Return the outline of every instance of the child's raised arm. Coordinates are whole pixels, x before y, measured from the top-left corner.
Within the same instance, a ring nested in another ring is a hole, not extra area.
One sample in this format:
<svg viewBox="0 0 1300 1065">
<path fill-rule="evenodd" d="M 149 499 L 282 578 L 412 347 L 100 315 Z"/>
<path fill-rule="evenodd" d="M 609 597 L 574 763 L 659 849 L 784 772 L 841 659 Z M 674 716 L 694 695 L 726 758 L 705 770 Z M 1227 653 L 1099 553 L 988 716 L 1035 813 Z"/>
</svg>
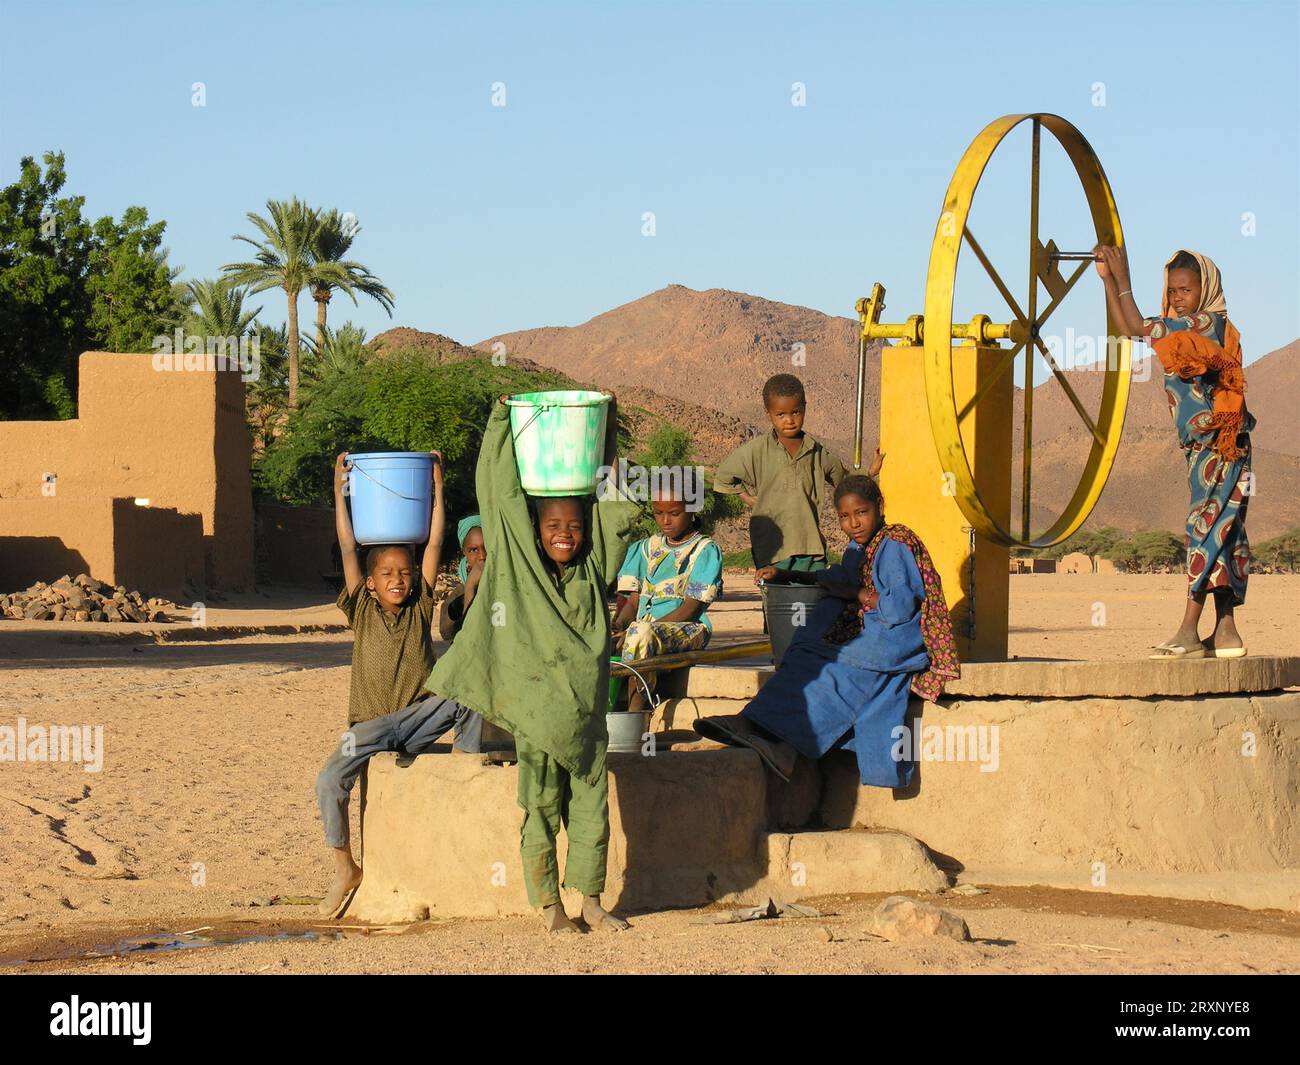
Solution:
<svg viewBox="0 0 1300 1065">
<path fill-rule="evenodd" d="M 357 545 L 344 496 L 348 480 L 347 452 L 343 452 L 337 456 L 335 468 L 334 487 L 334 497 L 336 524 L 336 532 L 340 550 L 346 589 L 350 596 L 364 580 L 361 564 L 357 556 Z"/>
<path fill-rule="evenodd" d="M 431 588 L 434 586 L 441 559 L 441 551 L 445 533 L 445 513 L 443 457 L 440 451 L 434 450 L 429 453 L 433 456 L 433 484 L 434 496 L 429 537 L 424 553 L 421 567 L 424 580 Z"/>
</svg>

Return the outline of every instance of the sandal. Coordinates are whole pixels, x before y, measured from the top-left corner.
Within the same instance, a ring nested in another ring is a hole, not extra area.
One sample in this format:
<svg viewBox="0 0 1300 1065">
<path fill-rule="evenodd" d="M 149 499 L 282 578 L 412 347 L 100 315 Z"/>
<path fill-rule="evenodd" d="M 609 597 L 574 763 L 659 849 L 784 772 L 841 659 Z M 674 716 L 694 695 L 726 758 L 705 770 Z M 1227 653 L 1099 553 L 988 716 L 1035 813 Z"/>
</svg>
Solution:
<svg viewBox="0 0 1300 1065">
<path fill-rule="evenodd" d="M 794 770 L 797 753 L 793 748 L 781 741 L 771 742 L 757 735 L 739 714 L 718 717 L 695 719 L 692 729 L 702 737 L 733 746 L 747 747 L 757 753 L 766 766 L 784 781 L 788 783 Z"/>
<path fill-rule="evenodd" d="M 1152 660 L 1189 659 L 1203 658 L 1207 656 L 1207 651 L 1203 644 L 1191 649 L 1179 644 L 1166 644 L 1157 648 L 1154 653 L 1147 657 Z"/>
</svg>

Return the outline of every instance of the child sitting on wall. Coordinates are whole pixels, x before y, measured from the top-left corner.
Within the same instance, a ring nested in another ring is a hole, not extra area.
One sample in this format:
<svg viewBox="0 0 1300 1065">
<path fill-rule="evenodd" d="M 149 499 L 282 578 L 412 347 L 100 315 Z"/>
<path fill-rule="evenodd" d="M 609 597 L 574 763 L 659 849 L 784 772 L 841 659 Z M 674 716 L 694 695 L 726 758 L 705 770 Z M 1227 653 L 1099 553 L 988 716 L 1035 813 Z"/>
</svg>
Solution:
<svg viewBox="0 0 1300 1065">
<path fill-rule="evenodd" d="M 716 544 L 699 529 L 698 515 L 688 511 L 680 492 L 664 491 L 650 502 L 659 533 L 633 544 L 618 575 L 618 591 L 629 596 L 612 625 L 615 649 L 621 649 L 624 662 L 635 663 L 660 655 L 702 649 L 713 634 L 706 611 L 722 592 L 722 555 Z M 629 711 L 647 710 L 645 690 L 654 691 L 658 674 L 651 670 L 630 681 Z"/>
<path fill-rule="evenodd" d="M 348 474 L 345 452 L 337 457 L 335 469 L 336 528 L 346 582 L 336 601 L 354 632 L 348 731 L 317 776 L 316 789 L 326 841 L 334 856 L 334 878 L 318 909 L 331 918 L 343 911 L 363 876 L 350 850 L 348 806 L 351 789 L 371 756 L 378 752 L 399 750 L 411 755 L 426 751 L 454 726 L 456 748 L 468 753 L 480 750 L 482 719 L 455 702 L 422 690 L 435 661 L 430 628 L 434 604 L 433 593 L 445 524 L 442 455 L 434 451 L 434 496 L 429 537 L 419 571 L 415 570 L 412 547 L 404 544 L 371 546 L 363 573 L 345 497 Z"/>
</svg>

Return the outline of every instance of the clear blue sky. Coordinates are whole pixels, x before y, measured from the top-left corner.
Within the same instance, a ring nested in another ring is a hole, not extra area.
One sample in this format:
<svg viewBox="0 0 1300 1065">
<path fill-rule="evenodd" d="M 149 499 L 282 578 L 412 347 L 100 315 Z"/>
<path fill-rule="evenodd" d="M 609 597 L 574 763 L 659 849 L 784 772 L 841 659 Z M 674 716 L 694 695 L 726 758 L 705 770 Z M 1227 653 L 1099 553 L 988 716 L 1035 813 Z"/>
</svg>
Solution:
<svg viewBox="0 0 1300 1065">
<path fill-rule="evenodd" d="M 468 344 L 507 330 L 578 322 L 670 283 L 735 289 L 845 315 L 876 279 L 889 287 L 889 319 L 920 311 L 930 240 L 948 179 L 965 145 L 987 121 L 1009 112 L 1056 111 L 1076 123 L 1098 151 L 1117 194 L 1142 308 L 1152 314 L 1164 256 L 1185 245 L 1216 259 L 1250 359 L 1300 336 L 1300 17 L 1297 3 L 1036 3 L 683 4 L 167 3 L 4 3 L 0 72 L 0 181 L 14 181 L 19 157 L 52 148 L 66 152 L 70 192 L 85 195 L 94 216 L 140 204 L 166 223 L 172 258 L 190 276 L 213 276 L 244 247 L 229 239 L 267 199 L 294 196 L 357 214 L 363 227 L 353 251 L 396 292 L 395 323 L 446 333 Z M 1022 137 L 981 186 L 971 224 L 1024 290 L 1027 174 Z M 1085 239 L 1077 187 L 1047 162 L 1044 236 L 1070 247 Z M 1089 278 L 1067 322 L 1079 330 L 1102 328 L 1100 284 Z M 351 317 L 374 333 L 391 324 L 375 304 L 341 302 L 332 321 Z M 1004 316 L 989 291 L 968 290 L 958 309 Z M 283 321 L 283 297 L 263 293 L 264 320 Z M 792 82 L 805 83 L 807 107 L 791 106 Z M 206 107 L 191 106 L 191 84 L 206 83 Z M 492 83 L 505 83 L 506 107 L 492 107 Z M 657 235 L 640 235 L 645 211 L 655 212 Z M 1241 234 L 1245 213 L 1254 213 L 1256 236 Z M 1096 82 L 1104 83 L 1105 106 L 1093 105 Z"/>
</svg>

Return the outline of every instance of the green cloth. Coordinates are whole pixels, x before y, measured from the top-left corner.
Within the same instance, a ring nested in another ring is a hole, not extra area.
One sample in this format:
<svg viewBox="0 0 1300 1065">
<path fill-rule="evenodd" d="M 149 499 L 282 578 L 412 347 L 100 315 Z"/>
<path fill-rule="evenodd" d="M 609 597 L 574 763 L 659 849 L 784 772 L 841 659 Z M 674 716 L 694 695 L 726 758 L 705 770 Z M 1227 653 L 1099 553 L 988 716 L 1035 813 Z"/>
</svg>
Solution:
<svg viewBox="0 0 1300 1065">
<path fill-rule="evenodd" d="M 431 623 L 434 610 L 433 590 L 417 571 L 417 586 L 397 615 L 389 614 L 368 590 L 363 579 L 350 596 L 344 586 L 336 601 L 354 632 L 348 718 L 349 725 L 379 717 L 408 706 L 420 697 L 424 682 L 437 659 L 432 645 Z"/>
<path fill-rule="evenodd" d="M 747 441 L 725 458 L 716 471 L 714 489 L 721 494 L 736 494 L 747 490 L 757 501 L 750 518 L 750 538 L 755 567 L 760 568 L 796 555 L 824 555 L 827 547 L 818 522 L 826 484 L 834 488 L 847 473 L 841 461 L 805 431 L 798 453 L 791 457 L 773 430 Z"/>
<path fill-rule="evenodd" d="M 600 896 L 605 886 L 609 831 L 608 800 L 608 775 L 602 773 L 595 785 L 586 783 L 566 771 L 556 760 L 516 737 L 518 764 L 517 800 L 525 812 L 521 832 L 521 855 L 524 880 L 530 905 L 541 908 L 560 901 L 556 846 L 558 832 L 563 825 L 568 841 L 563 886 L 586 895 Z"/>
<path fill-rule="evenodd" d="M 465 611 L 464 625 L 425 683 L 430 691 L 458 701 L 557 761 L 564 769 L 591 786 L 604 776 L 607 739 L 609 624 L 605 593 L 616 577 L 641 508 L 622 497 L 600 502 L 584 499 L 586 541 L 579 556 L 558 580 L 542 550 L 517 470 L 507 407 L 494 404 L 478 459 L 476 489 L 488 552 L 472 612 Z"/>
<path fill-rule="evenodd" d="M 787 572 L 814 572 L 827 568 L 827 561 L 825 556 L 821 555 L 816 556 L 810 555 L 796 555 L 785 558 L 774 564 L 776 569 Z"/>
</svg>

